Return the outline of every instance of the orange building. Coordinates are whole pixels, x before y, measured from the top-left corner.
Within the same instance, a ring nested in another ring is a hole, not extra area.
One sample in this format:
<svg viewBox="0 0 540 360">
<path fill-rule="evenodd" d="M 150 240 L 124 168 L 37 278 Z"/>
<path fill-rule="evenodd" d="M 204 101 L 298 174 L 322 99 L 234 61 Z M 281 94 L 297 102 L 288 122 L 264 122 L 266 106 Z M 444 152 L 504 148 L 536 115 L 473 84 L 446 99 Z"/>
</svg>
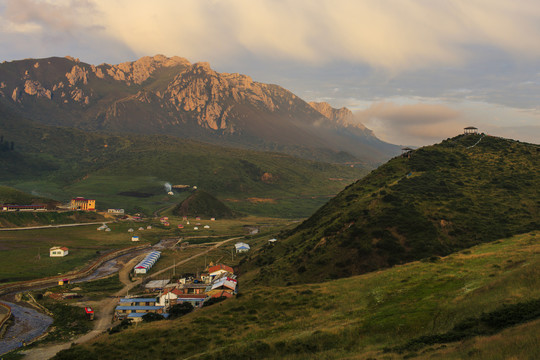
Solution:
<svg viewBox="0 0 540 360">
<path fill-rule="evenodd" d="M 78 197 L 71 199 L 70 205 L 71 209 L 76 210 L 95 211 L 95 200 L 91 199 L 86 199 L 82 197 Z"/>
</svg>

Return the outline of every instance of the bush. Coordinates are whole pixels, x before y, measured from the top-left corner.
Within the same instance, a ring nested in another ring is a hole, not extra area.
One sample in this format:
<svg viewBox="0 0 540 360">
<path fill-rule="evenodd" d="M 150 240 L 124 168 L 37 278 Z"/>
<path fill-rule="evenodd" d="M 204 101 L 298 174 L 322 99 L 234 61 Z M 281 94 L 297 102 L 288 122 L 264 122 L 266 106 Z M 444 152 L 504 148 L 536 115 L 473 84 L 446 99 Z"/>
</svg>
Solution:
<svg viewBox="0 0 540 360">
<path fill-rule="evenodd" d="M 223 301 L 227 299 L 227 297 L 223 296 L 219 296 L 221 297 L 211 298 L 207 300 L 203 303 L 203 307 L 211 306 L 212 305 Z"/>
<path fill-rule="evenodd" d="M 192 304 L 186 302 L 186 303 L 177 304 L 172 306 L 169 310 L 169 318 L 172 319 L 183 316 L 191 312 L 194 308 Z"/>
<path fill-rule="evenodd" d="M 162 320 L 164 319 L 163 315 L 155 313 L 148 313 L 142 316 L 142 320 L 145 322 L 150 322 Z"/>
</svg>

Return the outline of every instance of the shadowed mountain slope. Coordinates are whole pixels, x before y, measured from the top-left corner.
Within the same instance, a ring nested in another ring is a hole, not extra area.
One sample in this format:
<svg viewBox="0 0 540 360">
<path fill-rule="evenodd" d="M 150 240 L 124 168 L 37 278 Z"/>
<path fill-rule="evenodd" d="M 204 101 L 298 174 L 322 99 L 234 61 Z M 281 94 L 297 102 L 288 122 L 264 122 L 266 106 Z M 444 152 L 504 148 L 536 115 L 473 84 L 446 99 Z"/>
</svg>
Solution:
<svg viewBox="0 0 540 360">
<path fill-rule="evenodd" d="M 130 210 L 149 211 L 179 203 L 188 193 L 177 193 L 169 197 L 163 186 L 165 182 L 195 186 L 212 194 L 222 200 L 229 199 L 228 206 L 239 211 L 298 217 L 308 216 L 330 196 L 335 194 L 348 184 L 365 174 L 365 170 L 355 167 L 317 162 L 278 153 L 263 152 L 213 145 L 192 140 L 162 135 L 113 135 L 101 132 L 86 132 L 70 127 L 51 126 L 33 122 L 14 113 L 0 104 L 0 135 L 4 141 L 14 145 L 12 150 L 0 151 L 0 183 L 62 201 L 74 196 L 83 196 L 95 198 L 100 209 L 123 207 Z M 264 206 L 258 206 L 250 201 L 251 197 L 268 199 Z M 312 195 L 325 195 L 314 200 Z"/>
</svg>

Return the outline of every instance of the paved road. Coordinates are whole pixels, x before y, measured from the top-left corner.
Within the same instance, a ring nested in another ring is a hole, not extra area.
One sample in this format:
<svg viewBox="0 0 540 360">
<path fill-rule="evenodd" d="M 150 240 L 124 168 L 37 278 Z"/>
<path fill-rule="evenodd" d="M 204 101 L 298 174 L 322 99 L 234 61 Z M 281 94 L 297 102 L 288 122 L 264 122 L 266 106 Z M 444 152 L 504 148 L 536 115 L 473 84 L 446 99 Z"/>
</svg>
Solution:
<svg viewBox="0 0 540 360">
<path fill-rule="evenodd" d="M 98 225 L 111 223 L 114 221 L 108 221 L 104 222 L 97 222 L 85 223 L 63 224 L 56 225 L 36 226 L 28 227 L 6 228 L 0 228 L 0 231 L 16 231 L 25 230 L 46 229 L 54 228 L 67 227 L 84 226 L 89 225 Z"/>
</svg>

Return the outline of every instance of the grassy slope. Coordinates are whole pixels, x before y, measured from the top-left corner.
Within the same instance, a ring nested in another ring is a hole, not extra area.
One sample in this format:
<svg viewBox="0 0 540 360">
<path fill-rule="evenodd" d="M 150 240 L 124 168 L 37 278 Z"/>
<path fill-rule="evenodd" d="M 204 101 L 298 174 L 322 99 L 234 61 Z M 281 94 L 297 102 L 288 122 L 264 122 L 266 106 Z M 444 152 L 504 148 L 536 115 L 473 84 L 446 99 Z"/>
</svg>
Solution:
<svg viewBox="0 0 540 360">
<path fill-rule="evenodd" d="M 75 129 L 37 125 L 1 109 L 0 131 L 6 140 L 15 142 L 15 151 L 3 152 L 0 157 L 0 165 L 9 171 L 0 173 L 1 182 L 29 192 L 33 192 L 64 201 L 73 196 L 84 196 L 96 199 L 98 208 L 122 207 L 132 210 L 141 209 L 147 212 L 180 202 L 187 194 L 181 193 L 172 198 L 168 197 L 163 188 L 163 183 L 196 185 L 222 200 L 227 198 L 235 200 L 228 205 L 235 210 L 293 217 L 307 216 L 318 206 L 325 202 L 326 198 L 312 199 L 313 195 L 335 194 L 347 184 L 360 177 L 365 172 L 357 168 L 307 161 L 281 154 L 249 151 L 211 145 L 164 136 L 120 136 L 81 132 Z M 281 198 L 259 209 L 246 199 L 252 197 Z M 126 190 L 147 193 L 150 197 L 140 198 L 118 195 Z M 263 179 L 265 173 L 272 174 L 271 178 Z M 300 196 L 306 199 L 289 200 Z"/>
<path fill-rule="evenodd" d="M 235 218 L 237 215 L 225 205 L 210 194 L 200 190 L 198 190 L 189 197 L 179 204 L 173 209 L 173 213 L 178 216 L 188 216 L 192 217 L 196 216 L 200 216 L 208 218 L 214 217 L 215 218 Z"/>
<path fill-rule="evenodd" d="M 348 276 L 434 255 L 442 255 L 483 242 L 537 229 L 539 225 L 540 158 L 537 145 L 527 144 L 485 136 L 476 147 L 468 148 L 479 140 L 479 136 L 459 136 L 439 144 L 416 150 L 411 158 L 394 158 L 361 180 L 348 187 L 295 229 L 281 234 L 281 240 L 244 265 L 244 272 L 262 267 L 257 279 L 266 282 L 307 282 Z"/>
<path fill-rule="evenodd" d="M 52 200 L 35 195 L 28 194 L 10 187 L 0 185 L 0 204 L 23 204 L 27 205 L 32 204 L 43 204 L 47 203 L 52 202 Z"/>
<path fill-rule="evenodd" d="M 535 358 L 538 354 L 538 338 L 530 335 L 540 329 L 539 321 L 512 327 L 489 337 L 476 337 L 458 343 L 442 344 L 406 351 L 400 354 L 385 349 L 403 345 L 419 336 L 445 333 L 468 318 L 477 318 L 482 312 L 489 313 L 508 305 L 540 298 L 540 239 L 537 234 L 530 233 L 474 247 L 434 261 L 415 262 L 359 276 L 317 284 L 282 287 L 242 287 L 242 296 L 198 311 L 176 321 L 166 321 L 145 325 L 111 336 L 104 336 L 92 343 L 74 347 L 57 355 L 56 359 L 131 359 L 142 358 L 239 359 L 258 358 L 289 359 L 322 358 L 327 359 L 350 358 L 401 358 L 405 355 L 417 354 L 421 358 L 436 357 L 455 358 L 500 359 L 519 355 L 519 358 Z"/>
</svg>

